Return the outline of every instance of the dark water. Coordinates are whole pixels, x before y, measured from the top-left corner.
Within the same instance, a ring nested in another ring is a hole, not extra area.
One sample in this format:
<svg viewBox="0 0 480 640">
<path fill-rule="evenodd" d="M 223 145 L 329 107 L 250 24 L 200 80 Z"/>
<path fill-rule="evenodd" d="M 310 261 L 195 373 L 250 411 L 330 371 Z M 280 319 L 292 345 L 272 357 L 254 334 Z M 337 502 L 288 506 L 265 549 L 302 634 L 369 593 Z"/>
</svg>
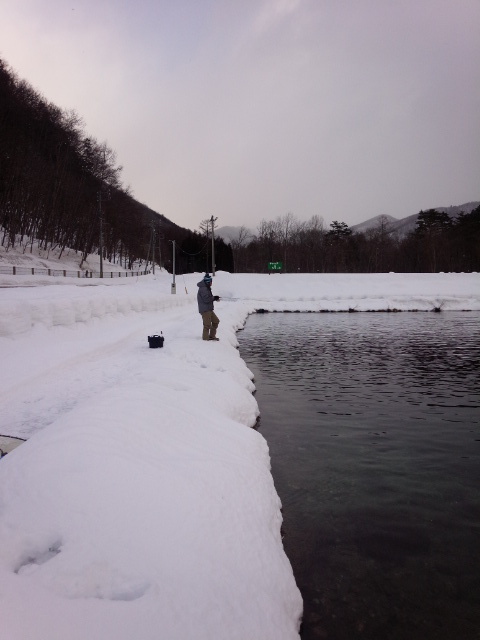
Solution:
<svg viewBox="0 0 480 640">
<path fill-rule="evenodd" d="M 305 602 L 302 639 L 435 640 L 479 640 L 480 629 L 480 313 L 448 313 L 258 314 L 250 317 L 244 331 L 239 334 L 241 354 L 254 374 L 261 415 L 259 430 L 269 443 L 274 481 L 283 504 L 284 544 Z"/>
</svg>

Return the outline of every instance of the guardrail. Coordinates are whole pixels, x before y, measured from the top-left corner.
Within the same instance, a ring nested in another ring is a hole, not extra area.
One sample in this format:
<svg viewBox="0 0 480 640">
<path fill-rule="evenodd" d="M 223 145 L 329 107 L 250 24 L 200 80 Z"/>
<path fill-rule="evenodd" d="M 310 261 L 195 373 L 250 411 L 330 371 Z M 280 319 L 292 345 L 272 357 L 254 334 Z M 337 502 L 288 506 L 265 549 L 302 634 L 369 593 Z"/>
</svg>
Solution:
<svg viewBox="0 0 480 640">
<path fill-rule="evenodd" d="M 22 267 L 12 266 L 10 267 L 0 266 L 0 274 L 11 275 L 41 275 L 61 277 L 92 278 L 100 278 L 100 272 L 88 270 L 83 271 L 81 270 L 75 271 L 58 269 L 30 267 Z M 151 270 L 143 271 L 107 272 L 103 272 L 103 278 L 130 277 L 150 274 Z"/>
</svg>

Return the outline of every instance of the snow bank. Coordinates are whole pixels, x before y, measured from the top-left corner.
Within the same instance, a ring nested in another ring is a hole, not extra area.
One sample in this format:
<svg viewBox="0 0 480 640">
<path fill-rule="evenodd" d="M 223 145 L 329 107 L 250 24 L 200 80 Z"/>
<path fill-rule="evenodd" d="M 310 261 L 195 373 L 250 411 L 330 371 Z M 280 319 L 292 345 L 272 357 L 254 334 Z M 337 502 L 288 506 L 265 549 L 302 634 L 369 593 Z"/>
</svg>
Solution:
<svg viewBox="0 0 480 640">
<path fill-rule="evenodd" d="M 226 274 L 220 279 L 216 288 L 222 295 L 241 300 L 252 301 L 256 307 L 278 311 L 288 310 L 311 311 L 393 311 L 430 311 L 437 307 L 443 310 L 480 310 L 480 275 L 476 273 L 460 274 L 449 273 L 417 274 L 377 273 L 375 274 L 274 274 L 270 275 Z"/>
<path fill-rule="evenodd" d="M 269 470 L 268 448 L 261 435 L 226 417 L 221 405 L 210 402 L 212 380 L 185 366 L 173 371 L 173 377 L 181 372 L 182 384 L 167 383 L 162 375 L 132 387 L 127 384 L 112 388 L 63 416 L 4 459 L 1 466 L 2 522 L 0 529 L 0 596 L 2 602 L 2 627 L 10 639 L 37 638 L 202 638 L 222 637 L 237 638 L 294 638 L 301 607 L 288 560 L 284 556 L 280 535 L 280 506 Z M 215 395 L 224 396 L 232 391 L 230 380 L 215 379 Z M 251 419 L 256 414 L 251 402 Z"/>
<path fill-rule="evenodd" d="M 478 273 L 458 274 L 275 274 L 270 275 L 252 274 L 230 274 L 221 271 L 215 278 L 215 291 L 226 302 L 244 301 L 248 313 L 260 308 L 273 311 L 385 311 L 480 310 L 480 277 Z M 177 295 L 170 295 L 171 275 L 164 273 L 158 275 L 138 277 L 134 281 L 122 280 L 77 280 L 70 278 L 37 278 L 29 276 L 2 276 L 0 280 L 6 288 L 1 292 L 2 304 L 0 311 L 0 336 L 22 333 L 39 324 L 49 327 L 60 325 L 65 326 L 109 315 L 148 312 L 159 312 L 177 306 L 196 305 L 196 283 L 200 278 L 200 273 L 177 277 Z"/>
<path fill-rule="evenodd" d="M 119 287 L 97 283 L 89 287 L 72 285 L 29 288 L 11 288 L 1 293 L 3 299 L 0 314 L 0 335 L 12 335 L 16 333 L 23 333 L 40 324 L 47 327 L 60 326 L 68 326 L 78 322 L 87 322 L 93 319 L 111 315 L 147 312 L 159 312 L 173 307 L 190 305 L 195 302 L 194 297 L 159 295 L 158 288 L 135 286 L 128 286 L 119 294 Z"/>
</svg>

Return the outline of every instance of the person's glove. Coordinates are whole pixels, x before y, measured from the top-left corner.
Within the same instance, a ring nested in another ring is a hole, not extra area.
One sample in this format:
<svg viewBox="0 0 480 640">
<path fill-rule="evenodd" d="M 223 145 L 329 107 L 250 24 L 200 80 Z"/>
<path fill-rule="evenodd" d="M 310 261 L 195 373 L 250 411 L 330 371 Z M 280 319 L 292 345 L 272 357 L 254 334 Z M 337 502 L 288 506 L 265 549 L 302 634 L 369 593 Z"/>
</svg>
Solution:
<svg viewBox="0 0 480 640">
<path fill-rule="evenodd" d="M 213 300 L 215 301 L 219 301 L 220 299 L 220 297 L 218 295 L 214 295 L 216 296 L 213 296 Z"/>
</svg>

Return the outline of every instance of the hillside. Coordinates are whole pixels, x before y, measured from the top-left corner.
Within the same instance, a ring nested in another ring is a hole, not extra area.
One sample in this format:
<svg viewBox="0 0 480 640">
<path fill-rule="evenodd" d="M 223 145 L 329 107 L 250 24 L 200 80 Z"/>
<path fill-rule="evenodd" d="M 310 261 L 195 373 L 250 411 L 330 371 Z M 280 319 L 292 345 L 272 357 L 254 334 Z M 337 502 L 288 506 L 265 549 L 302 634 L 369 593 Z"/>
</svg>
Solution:
<svg viewBox="0 0 480 640">
<path fill-rule="evenodd" d="M 378 215 L 363 222 L 358 224 L 351 227 L 355 232 L 364 232 L 369 229 L 374 228 L 378 226 L 382 220 L 390 226 L 394 225 L 399 222 L 399 220 L 389 215 L 383 214 L 385 215 Z"/>
<path fill-rule="evenodd" d="M 11 273 L 11 266 L 21 270 L 30 269 L 43 269 L 91 272 L 99 272 L 100 266 L 100 256 L 96 253 L 88 254 L 80 268 L 82 254 L 77 251 L 68 248 L 63 251 L 58 246 L 49 250 L 43 250 L 37 241 L 27 247 L 18 246 L 7 249 L 0 245 L 0 273 Z M 128 272 L 121 264 L 115 264 L 105 259 L 103 265 L 104 272 Z M 135 263 L 134 269 L 142 269 L 141 263 Z"/>
<path fill-rule="evenodd" d="M 172 260 L 172 241 L 185 250 L 178 254 L 178 271 L 198 267 L 195 256 L 200 254 L 205 243 L 204 236 L 181 227 L 134 198 L 129 187 L 123 186 L 121 178 L 122 167 L 117 164 L 116 153 L 104 142 L 99 142 L 85 131 L 81 115 L 64 110 L 50 102 L 26 82 L 19 78 L 0 57 L 0 228 L 1 260 L 13 263 L 22 253 L 27 262 L 55 260 L 55 250 L 62 258 L 66 252 L 79 258 L 76 268 L 86 269 L 87 257 L 101 252 L 104 260 L 130 270 L 137 264 L 154 259 L 164 265 Z M 231 254 L 220 240 L 216 255 L 218 268 L 231 269 Z M 37 244 L 38 254 L 30 250 L 29 237 Z M 6 256 L 13 249 L 17 250 L 17 258 Z M 206 262 L 203 256 L 198 261 Z"/>
<path fill-rule="evenodd" d="M 413 231 L 416 227 L 416 223 L 419 214 L 416 213 L 401 219 L 397 219 L 392 216 L 386 215 L 378 215 L 364 222 L 351 226 L 352 230 L 358 232 L 364 232 L 370 229 L 377 227 L 382 218 L 387 220 L 389 229 L 395 232 L 398 236 L 402 237 Z M 447 207 L 431 207 L 437 211 L 447 213 L 452 219 L 456 219 L 460 213 L 470 213 L 480 205 L 480 200 L 459 205 Z"/>
</svg>

